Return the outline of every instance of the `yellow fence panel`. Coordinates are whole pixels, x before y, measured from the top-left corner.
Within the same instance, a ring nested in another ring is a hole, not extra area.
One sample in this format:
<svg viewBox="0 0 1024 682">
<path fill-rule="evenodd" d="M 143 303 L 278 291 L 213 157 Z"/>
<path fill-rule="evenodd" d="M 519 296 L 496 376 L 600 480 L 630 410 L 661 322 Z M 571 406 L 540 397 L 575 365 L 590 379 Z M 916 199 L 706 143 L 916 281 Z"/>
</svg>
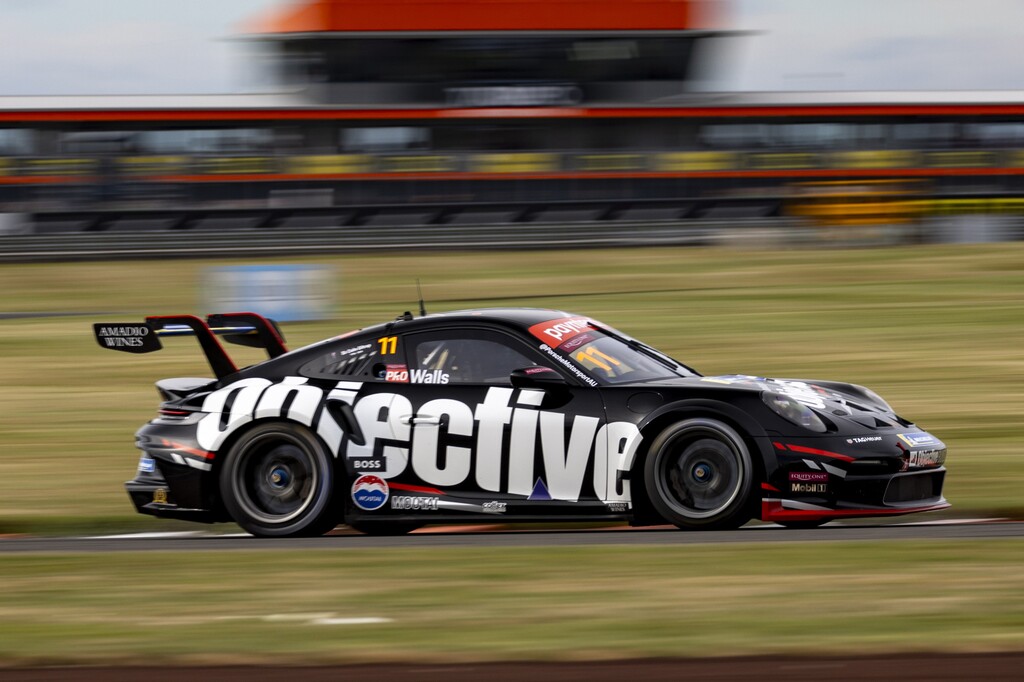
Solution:
<svg viewBox="0 0 1024 682">
<path fill-rule="evenodd" d="M 21 162 L 21 174 L 29 176 L 68 176 L 89 175 L 94 173 L 97 165 L 95 159 L 56 158 L 49 158 L 45 159 L 26 159 Z"/>
<path fill-rule="evenodd" d="M 267 174 L 273 172 L 274 168 L 273 158 L 269 157 L 201 157 L 196 160 L 196 169 L 203 174 L 255 174 Z"/>
<path fill-rule="evenodd" d="M 747 167 L 752 170 L 791 170 L 815 168 L 820 166 L 820 157 L 818 153 L 804 152 L 772 152 L 770 153 L 753 153 L 747 155 Z"/>
<path fill-rule="evenodd" d="M 937 151 L 927 152 L 927 163 L 929 167 L 938 168 L 955 168 L 990 167 L 996 164 L 997 156 L 993 151 L 971 150 L 958 150 L 956 151 Z"/>
<path fill-rule="evenodd" d="M 828 156 L 828 165 L 834 168 L 855 169 L 891 169 L 915 167 L 919 163 L 918 152 L 906 150 L 859 150 L 835 152 Z"/>
<path fill-rule="evenodd" d="M 381 172 L 390 173 L 434 173 L 453 172 L 458 170 L 457 158 L 452 156 L 436 155 L 401 155 L 399 156 L 385 156 L 378 159 Z"/>
<path fill-rule="evenodd" d="M 123 157 L 117 160 L 120 171 L 128 175 L 139 176 L 164 175 L 176 175 L 183 174 L 188 166 L 188 158 L 183 156 L 137 156 L 133 157 Z"/>
<path fill-rule="evenodd" d="M 655 169 L 664 172 L 708 172 L 734 170 L 738 168 L 738 154 L 730 152 L 695 151 L 691 152 L 669 152 L 657 154 L 655 158 Z"/>
<path fill-rule="evenodd" d="M 551 172 L 559 170 L 559 156 L 551 153 L 492 153 L 474 155 L 471 159 L 471 166 L 473 171 L 483 173 L 530 173 Z"/>
<path fill-rule="evenodd" d="M 287 164 L 288 172 L 292 174 L 305 175 L 361 174 L 370 172 L 372 168 L 372 157 L 366 155 L 346 154 L 344 155 L 311 155 L 295 156 L 288 159 Z"/>
<path fill-rule="evenodd" d="M 575 157 L 578 170 L 589 172 L 639 171 L 646 169 L 646 156 L 641 154 L 610 153 L 608 154 L 582 154 Z"/>
</svg>

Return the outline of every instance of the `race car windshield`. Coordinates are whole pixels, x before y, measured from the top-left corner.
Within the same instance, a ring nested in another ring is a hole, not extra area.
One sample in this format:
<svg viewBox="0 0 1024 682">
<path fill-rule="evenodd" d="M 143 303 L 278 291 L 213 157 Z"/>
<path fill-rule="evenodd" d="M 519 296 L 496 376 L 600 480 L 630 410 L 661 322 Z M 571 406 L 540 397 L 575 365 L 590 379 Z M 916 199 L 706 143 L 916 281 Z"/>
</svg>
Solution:
<svg viewBox="0 0 1024 682">
<path fill-rule="evenodd" d="M 539 338 L 552 341 L 548 346 L 558 353 L 570 359 L 600 383 L 611 384 L 651 381 L 681 377 L 699 376 L 696 372 L 653 349 L 635 340 L 585 320 L 556 320 L 530 329 Z"/>
</svg>

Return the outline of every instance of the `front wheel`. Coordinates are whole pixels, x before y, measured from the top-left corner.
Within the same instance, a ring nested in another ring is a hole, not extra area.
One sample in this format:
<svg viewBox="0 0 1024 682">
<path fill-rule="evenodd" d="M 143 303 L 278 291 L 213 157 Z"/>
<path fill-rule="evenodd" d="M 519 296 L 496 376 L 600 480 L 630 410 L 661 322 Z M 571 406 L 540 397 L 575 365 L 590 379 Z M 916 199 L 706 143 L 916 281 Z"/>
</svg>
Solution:
<svg viewBox="0 0 1024 682">
<path fill-rule="evenodd" d="M 235 522 L 251 534 L 261 537 L 321 536 L 337 524 L 337 514 L 334 502 L 334 466 L 332 457 L 314 434 L 301 425 L 283 422 L 259 424 L 242 435 L 228 452 L 220 477 L 220 490 L 225 507 Z"/>
<path fill-rule="evenodd" d="M 683 529 L 729 529 L 741 526 L 751 519 L 750 498 L 755 472 L 748 448 L 740 435 L 731 427 L 717 420 L 706 418 L 694 418 L 675 423 L 659 434 L 652 443 L 645 465 L 644 476 L 648 496 L 652 505 L 669 522 Z"/>
</svg>

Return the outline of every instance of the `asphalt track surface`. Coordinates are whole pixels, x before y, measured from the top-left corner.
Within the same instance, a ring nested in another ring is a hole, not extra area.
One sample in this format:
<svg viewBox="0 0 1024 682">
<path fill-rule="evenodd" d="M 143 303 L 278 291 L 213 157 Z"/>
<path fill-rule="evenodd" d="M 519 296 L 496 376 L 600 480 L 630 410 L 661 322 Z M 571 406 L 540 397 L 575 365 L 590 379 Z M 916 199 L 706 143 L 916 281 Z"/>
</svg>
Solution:
<svg viewBox="0 0 1024 682">
<path fill-rule="evenodd" d="M 812 682 L 882 681 L 917 682 L 951 680 L 987 680 L 999 682 L 1024 679 L 1024 652 L 1000 652 L 969 654 L 912 653 L 876 655 L 866 652 L 853 655 L 823 656 L 755 656 L 751 657 L 558 662 L 544 662 L 523 660 L 486 663 L 457 663 L 379 664 L 297 667 L 210 666 L 82 667 L 0 668 L 0 681 L 37 682 L 176 682 L 186 677 L 194 682 L 216 681 L 315 682 L 364 679 L 376 682 L 409 682 L 442 680 L 446 682 L 521 682 L 525 680 L 556 680 L 560 682 L 620 682 L 627 679 L 641 679 L 647 682 L 784 680 L 788 682 Z M 246 535 L 215 535 L 208 532 L 79 538 L 8 537 L 0 539 L 0 553 L 58 553 L 63 552 L 249 550 L 265 551 L 364 548 L 572 546 L 661 546 L 742 543 L 943 540 L 1024 538 L 1024 522 L 981 520 L 976 522 L 944 521 L 883 525 L 834 524 L 811 530 L 792 530 L 769 525 L 753 525 L 729 532 L 683 532 L 671 528 L 559 530 L 472 530 L 445 528 L 425 529 L 405 537 L 371 537 L 341 530 L 324 538 L 260 540 Z"/>
<path fill-rule="evenodd" d="M 975 522 L 945 521 L 882 525 L 831 524 L 815 529 L 799 530 L 770 526 L 751 525 L 738 530 L 712 532 L 680 531 L 670 527 L 568 530 L 475 530 L 440 528 L 425 529 L 402 537 L 372 537 L 342 530 L 326 537 L 282 539 L 256 538 L 241 534 L 218 535 L 207 531 L 176 533 L 64 538 L 34 537 L 11 537 L 0 539 L 0 553 L 106 552 L 119 551 L 264 551 L 323 550 L 443 547 L 658 546 L 747 543 L 938 540 L 949 541 L 979 539 L 1024 538 L 1024 522 L 991 520 L 982 520 Z"/>
<path fill-rule="evenodd" d="M 470 664 L 421 664 L 270 668 L 264 667 L 229 666 L 176 668 L 172 667 L 66 668 L 0 670 L 0 680 L 27 682 L 168 682 L 211 680 L 222 682 L 331 682 L 354 680 L 373 682 L 528 682 L 551 680 L 562 682 L 622 682 L 627 679 L 648 682 L 710 681 L 719 682 L 748 682 L 766 680 L 793 682 L 842 682 L 856 680 L 911 682 L 930 682 L 951 680 L 1020 681 L 1024 667 L 1024 652 L 985 654 L 911 654 L 876 656 L 798 657 L 766 656 L 762 657 L 572 662 L 540 662 L 518 661 Z"/>
</svg>

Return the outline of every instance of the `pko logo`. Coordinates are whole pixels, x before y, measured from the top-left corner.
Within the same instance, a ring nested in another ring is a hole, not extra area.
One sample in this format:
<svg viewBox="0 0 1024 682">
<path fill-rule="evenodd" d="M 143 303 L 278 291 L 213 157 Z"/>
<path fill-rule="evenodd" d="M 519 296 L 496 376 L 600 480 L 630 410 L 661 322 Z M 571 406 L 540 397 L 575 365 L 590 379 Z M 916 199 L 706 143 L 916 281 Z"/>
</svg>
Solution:
<svg viewBox="0 0 1024 682">
<path fill-rule="evenodd" d="M 354 483 L 352 489 L 352 498 L 357 507 L 363 510 L 372 511 L 381 508 L 387 501 L 389 497 L 389 488 L 386 480 L 374 475 L 362 475 Z"/>
</svg>

